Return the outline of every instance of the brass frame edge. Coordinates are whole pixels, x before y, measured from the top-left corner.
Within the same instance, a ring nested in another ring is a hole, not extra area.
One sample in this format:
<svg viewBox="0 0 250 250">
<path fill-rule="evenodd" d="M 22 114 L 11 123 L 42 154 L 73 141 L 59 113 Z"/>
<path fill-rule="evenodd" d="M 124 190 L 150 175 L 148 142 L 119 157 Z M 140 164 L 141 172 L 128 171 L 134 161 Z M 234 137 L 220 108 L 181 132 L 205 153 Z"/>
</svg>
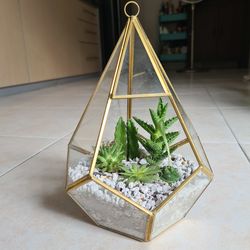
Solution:
<svg viewBox="0 0 250 250">
<path fill-rule="evenodd" d="M 151 235 L 153 227 L 153 223 L 155 218 L 155 214 L 151 214 L 153 215 L 148 215 L 148 219 L 146 227 L 145 237 L 145 241 L 150 241 L 151 239 Z"/>
<path fill-rule="evenodd" d="M 122 41 L 122 37 L 123 37 L 126 30 L 126 27 L 125 27 L 113 51 L 109 60 L 102 73 L 100 78 L 99 79 L 95 89 L 90 98 L 78 123 L 68 144 L 72 144 L 72 142 L 76 134 L 79 129 L 79 127 L 82 122 L 91 102 L 92 102 L 93 97 L 95 96 L 101 85 L 104 77 L 105 76 L 108 69 L 109 68 L 112 61 L 114 57 L 115 53 L 119 46 Z"/>
<path fill-rule="evenodd" d="M 170 148 L 175 148 L 176 147 L 177 148 L 182 146 L 190 142 L 189 141 L 187 138 L 184 139 L 170 146 Z"/>
<path fill-rule="evenodd" d="M 209 180 L 212 180 L 214 176 L 213 172 L 207 167 L 203 165 L 201 167 L 201 171 L 211 179 Z"/>
<path fill-rule="evenodd" d="M 154 69 L 157 76 L 165 93 L 170 94 L 170 92 L 168 89 L 167 85 L 165 84 L 165 80 L 163 75 L 159 68 L 151 51 L 147 44 L 147 39 L 148 39 L 143 30 L 138 23 L 139 23 L 138 18 L 135 17 L 133 20 L 134 25 L 136 30 L 148 56 Z"/>
<path fill-rule="evenodd" d="M 163 92 L 163 93 L 142 94 L 138 94 L 124 95 L 114 95 L 110 98 L 115 99 L 127 99 L 142 98 L 149 98 L 160 97 L 164 97 L 169 96 L 168 94 Z"/>
<path fill-rule="evenodd" d="M 128 81 L 127 94 L 130 95 L 132 94 L 132 85 L 133 81 L 134 63 L 134 32 L 135 30 L 134 25 L 131 30 L 131 35 L 129 41 L 129 60 L 128 77 Z M 131 118 L 132 114 L 132 99 L 127 99 L 127 120 Z"/>
<path fill-rule="evenodd" d="M 75 189 L 87 183 L 92 180 L 92 178 L 90 174 L 88 174 L 84 176 L 72 183 L 68 185 L 67 184 L 66 191 L 67 192 L 71 190 L 71 189 Z"/>
<path fill-rule="evenodd" d="M 176 192 L 177 193 L 183 189 L 201 170 L 201 166 L 199 166 L 195 171 L 180 184 L 166 199 L 157 207 L 152 211 L 155 215 L 156 214 L 175 196 Z"/>
<path fill-rule="evenodd" d="M 101 124 L 97 139 L 97 142 L 95 146 L 94 155 L 91 164 L 90 170 L 90 174 L 93 174 L 93 172 L 95 168 L 97 158 L 100 147 L 102 136 L 103 138 L 103 133 L 105 128 L 106 122 L 112 99 L 111 98 L 113 92 L 116 87 L 117 86 L 121 71 L 122 63 L 124 59 L 125 55 L 125 48 L 127 47 L 129 40 L 129 32 L 131 31 L 132 25 L 130 19 L 129 19 L 127 23 L 127 24 L 122 42 L 121 48 L 116 67 L 114 75 L 110 89 L 108 98 Z"/>
</svg>

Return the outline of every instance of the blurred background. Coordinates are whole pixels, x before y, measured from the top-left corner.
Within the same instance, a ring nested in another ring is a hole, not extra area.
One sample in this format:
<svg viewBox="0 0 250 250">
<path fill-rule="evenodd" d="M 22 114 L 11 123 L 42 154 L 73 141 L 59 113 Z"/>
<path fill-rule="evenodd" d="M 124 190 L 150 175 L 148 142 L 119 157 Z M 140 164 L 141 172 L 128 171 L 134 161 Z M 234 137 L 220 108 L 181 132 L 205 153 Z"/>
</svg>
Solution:
<svg viewBox="0 0 250 250">
<path fill-rule="evenodd" d="M 117 41 L 126 22 L 126 18 L 123 9 L 127 1 L 123 0 L 91 0 L 87 1 L 73 0 L 1 0 L 0 5 L 0 30 L 1 34 L 0 59 L 0 87 L 5 87 L 73 76 L 90 74 L 100 72 L 105 65 Z M 250 4 L 248 0 L 203 0 L 195 4 L 194 21 L 194 67 L 200 70 L 242 68 L 246 70 L 249 66 Z M 179 0 L 138 0 L 141 10 L 139 18 L 148 36 L 165 67 L 171 70 L 189 69 L 190 67 L 192 41 L 191 37 L 192 25 L 192 5 Z M 131 13 L 136 11 L 129 5 Z"/>
</svg>

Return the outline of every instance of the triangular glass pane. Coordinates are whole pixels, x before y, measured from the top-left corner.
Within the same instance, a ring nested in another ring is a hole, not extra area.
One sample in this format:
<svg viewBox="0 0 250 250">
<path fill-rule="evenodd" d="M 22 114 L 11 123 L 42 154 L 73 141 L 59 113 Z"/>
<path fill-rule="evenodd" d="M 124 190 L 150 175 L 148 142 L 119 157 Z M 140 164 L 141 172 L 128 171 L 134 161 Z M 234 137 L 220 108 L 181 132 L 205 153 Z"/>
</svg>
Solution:
<svg viewBox="0 0 250 250">
<path fill-rule="evenodd" d="M 181 102 L 174 89 L 172 84 L 167 76 L 166 72 L 165 72 L 163 67 L 161 64 L 161 70 L 164 77 L 169 90 L 180 113 L 190 135 L 193 143 L 198 154 L 202 161 L 203 165 L 207 167 L 212 171 L 211 167 L 203 147 L 199 137 L 190 119 L 185 111 Z"/>
<path fill-rule="evenodd" d="M 78 174 L 76 179 L 74 176 L 74 172 L 77 172 L 79 168 L 84 168 L 84 171 L 80 169 L 81 173 L 87 174 L 86 165 L 89 169 L 93 158 L 94 147 L 96 143 L 100 129 L 100 127 L 107 102 L 117 63 L 121 48 L 122 40 L 122 36 L 121 36 L 104 71 L 101 77 L 94 93 L 91 100 L 85 110 L 81 119 L 71 140 L 68 155 L 68 175 L 71 173 L 72 176 L 68 176 L 68 183 L 69 183 L 85 176 L 82 174 Z M 73 151 L 78 148 L 80 149 L 74 153 Z"/>
<path fill-rule="evenodd" d="M 164 94 L 165 92 L 152 64 L 148 54 L 143 44 L 140 36 L 138 32 L 134 25 L 131 33 L 129 43 L 126 49 L 126 55 L 123 63 L 120 77 L 115 95 L 124 95 L 151 94 L 160 93 Z"/>
</svg>

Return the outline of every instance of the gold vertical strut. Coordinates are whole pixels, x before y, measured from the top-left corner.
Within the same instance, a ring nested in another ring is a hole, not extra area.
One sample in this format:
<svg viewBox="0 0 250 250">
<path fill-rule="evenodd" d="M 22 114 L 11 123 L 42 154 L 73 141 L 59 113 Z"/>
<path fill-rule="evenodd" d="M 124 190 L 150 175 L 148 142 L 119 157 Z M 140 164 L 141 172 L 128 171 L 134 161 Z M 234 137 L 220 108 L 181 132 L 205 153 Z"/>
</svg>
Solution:
<svg viewBox="0 0 250 250">
<path fill-rule="evenodd" d="M 115 71 L 112 83 L 110 88 L 109 95 L 107 102 L 100 129 L 98 136 L 97 143 L 95 149 L 94 154 L 91 165 L 90 171 L 90 175 L 92 176 L 95 168 L 97 158 L 99 151 L 100 146 L 103 135 L 104 130 L 106 123 L 112 99 L 113 92 L 116 85 L 117 86 L 118 85 L 118 81 L 120 76 L 122 67 L 122 63 L 124 60 L 126 50 L 125 48 L 127 47 L 129 39 L 129 35 L 131 31 L 132 26 L 131 19 L 128 19 L 127 25 L 125 31 L 120 52 L 115 70 Z"/>
<path fill-rule="evenodd" d="M 129 46 L 129 57 L 128 74 L 128 85 L 127 94 L 130 95 L 132 94 L 132 85 L 133 81 L 134 65 L 134 25 L 131 31 Z M 127 100 L 127 120 L 130 119 L 131 119 L 132 113 L 132 99 L 130 98 L 128 99 Z"/>
</svg>

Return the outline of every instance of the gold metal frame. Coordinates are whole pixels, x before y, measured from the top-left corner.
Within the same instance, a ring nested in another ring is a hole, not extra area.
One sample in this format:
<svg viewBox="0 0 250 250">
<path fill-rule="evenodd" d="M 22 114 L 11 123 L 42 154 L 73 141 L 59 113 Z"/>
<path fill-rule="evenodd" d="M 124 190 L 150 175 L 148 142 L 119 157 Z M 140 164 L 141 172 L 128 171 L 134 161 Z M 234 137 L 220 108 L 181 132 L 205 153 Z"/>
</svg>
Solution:
<svg viewBox="0 0 250 250">
<path fill-rule="evenodd" d="M 68 153 L 67 168 L 68 168 L 70 150 L 74 150 L 80 153 L 89 153 L 89 152 L 73 144 L 74 139 L 77 135 L 77 133 L 91 102 L 101 85 L 104 77 L 113 59 L 115 52 L 121 44 L 120 53 L 117 62 L 114 74 L 110 88 L 97 140 L 90 169 L 89 174 L 68 185 L 66 184 L 66 192 L 92 181 L 101 186 L 138 209 L 143 213 L 145 213 L 148 217 L 144 240 L 148 242 L 151 238 L 151 234 L 156 214 L 179 192 L 200 172 L 204 173 L 212 182 L 213 174 L 209 168 L 205 166 L 198 152 L 183 118 L 179 110 L 172 93 L 174 93 L 175 98 L 178 98 L 170 81 L 154 51 L 137 17 L 140 9 L 138 5 L 138 13 L 134 16 L 129 16 L 128 21 L 112 55 L 98 83 L 95 91 L 90 99 L 82 116 L 70 141 L 68 149 Z M 189 144 L 198 162 L 199 166 L 192 175 L 187 178 L 174 192 L 157 207 L 153 211 L 149 211 L 128 198 L 118 191 L 112 188 L 95 177 L 93 174 L 95 167 L 98 154 L 102 140 L 104 130 L 112 100 L 119 99 L 127 99 L 127 119 L 131 118 L 132 112 L 132 102 L 134 98 L 143 98 L 164 97 L 164 95 L 168 97 L 173 107 L 185 134 L 186 138 L 176 143 L 174 146 L 180 147 L 186 144 Z M 163 93 L 137 94 L 132 94 L 133 77 L 135 77 L 134 72 L 134 53 L 135 31 L 138 35 L 152 64 L 154 70 L 164 91 Z M 119 80 L 126 51 L 128 47 L 129 58 L 128 79 L 127 95 L 117 95 L 116 93 Z M 128 236 L 134 238 L 130 235 L 125 234 Z"/>
</svg>

